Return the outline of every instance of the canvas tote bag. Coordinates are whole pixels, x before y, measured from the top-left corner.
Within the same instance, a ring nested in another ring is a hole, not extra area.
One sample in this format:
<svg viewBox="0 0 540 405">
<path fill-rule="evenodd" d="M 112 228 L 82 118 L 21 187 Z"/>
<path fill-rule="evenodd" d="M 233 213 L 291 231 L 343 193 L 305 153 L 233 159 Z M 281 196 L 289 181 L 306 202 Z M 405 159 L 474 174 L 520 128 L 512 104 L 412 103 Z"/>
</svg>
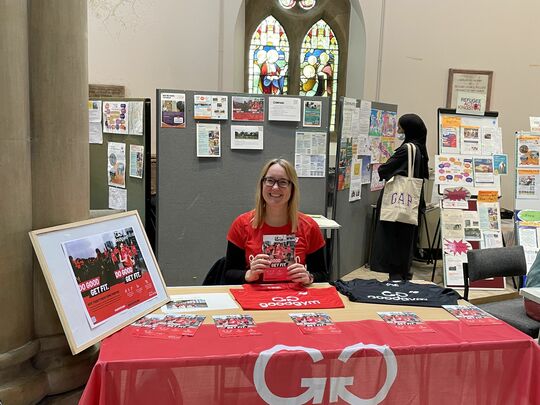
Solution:
<svg viewBox="0 0 540 405">
<path fill-rule="evenodd" d="M 418 179 L 413 177 L 413 173 L 416 151 L 416 147 L 407 142 L 408 156 L 408 177 L 397 175 L 388 180 L 384 187 L 380 216 L 380 221 L 399 222 L 409 224 L 418 225 L 418 214 L 421 192 L 423 184 L 423 179 Z"/>
</svg>

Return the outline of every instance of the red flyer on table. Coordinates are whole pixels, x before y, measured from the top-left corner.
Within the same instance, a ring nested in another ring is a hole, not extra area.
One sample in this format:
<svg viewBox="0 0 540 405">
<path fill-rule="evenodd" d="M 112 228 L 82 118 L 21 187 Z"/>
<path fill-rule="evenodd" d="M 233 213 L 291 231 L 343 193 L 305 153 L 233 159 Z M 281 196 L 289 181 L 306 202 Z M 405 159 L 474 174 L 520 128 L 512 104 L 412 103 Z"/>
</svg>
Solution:
<svg viewBox="0 0 540 405">
<path fill-rule="evenodd" d="M 165 339 L 178 339 L 184 336 L 194 336 L 194 335 L 204 320 L 206 316 L 187 314 L 176 315 L 168 314 L 150 314 L 131 324 L 132 333 L 136 336 L 149 337 Z"/>
<path fill-rule="evenodd" d="M 378 315 L 389 325 L 394 328 L 398 331 L 403 332 L 436 332 L 431 328 L 423 321 L 418 317 L 418 315 L 412 312 L 378 312 Z"/>
<path fill-rule="evenodd" d="M 253 336 L 261 334 L 255 324 L 253 318 L 249 315 L 216 315 L 212 317 L 221 337 L 244 336 Z"/>
<path fill-rule="evenodd" d="M 477 307 L 472 305 L 443 305 L 443 308 L 461 321 L 469 325 L 481 325 L 500 324 L 504 322 L 494 317 L 488 313 Z"/>
<path fill-rule="evenodd" d="M 263 274 L 263 281 L 286 281 L 288 278 L 288 266 L 294 263 L 296 237 L 293 233 L 289 235 L 263 235 L 262 252 L 270 257 L 270 266 L 266 268 Z"/>
<path fill-rule="evenodd" d="M 330 334 L 341 333 L 341 331 L 333 322 L 328 314 L 316 312 L 310 312 L 306 313 L 290 313 L 289 315 L 304 334 Z"/>
</svg>

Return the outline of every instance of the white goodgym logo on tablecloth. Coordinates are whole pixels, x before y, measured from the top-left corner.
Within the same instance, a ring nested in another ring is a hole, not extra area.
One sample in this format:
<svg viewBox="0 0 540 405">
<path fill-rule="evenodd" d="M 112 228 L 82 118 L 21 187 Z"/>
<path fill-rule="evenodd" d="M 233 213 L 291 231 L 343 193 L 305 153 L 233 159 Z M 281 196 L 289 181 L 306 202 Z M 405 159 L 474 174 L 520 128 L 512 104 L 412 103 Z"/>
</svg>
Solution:
<svg viewBox="0 0 540 405">
<path fill-rule="evenodd" d="M 347 386 L 354 385 L 354 376 L 316 377 L 305 377 L 301 379 L 301 387 L 309 388 L 297 397 L 281 397 L 273 393 L 266 384 L 265 375 L 266 367 L 274 354 L 281 351 L 304 351 L 311 357 L 313 364 L 323 359 L 323 355 L 318 349 L 296 346 L 277 345 L 260 353 L 256 361 L 253 374 L 254 385 L 259 396 L 266 402 L 273 405 L 298 405 L 306 403 L 312 400 L 314 405 L 322 403 L 327 381 L 330 380 L 330 388 L 329 403 L 337 402 L 340 398 L 346 403 L 358 405 L 378 404 L 385 399 L 397 376 L 397 361 L 395 355 L 389 347 L 372 344 L 357 343 L 343 349 L 338 359 L 345 364 L 355 352 L 362 350 L 375 350 L 382 354 L 386 365 L 386 377 L 384 383 L 376 395 L 371 398 L 360 398 L 348 391 Z"/>
</svg>

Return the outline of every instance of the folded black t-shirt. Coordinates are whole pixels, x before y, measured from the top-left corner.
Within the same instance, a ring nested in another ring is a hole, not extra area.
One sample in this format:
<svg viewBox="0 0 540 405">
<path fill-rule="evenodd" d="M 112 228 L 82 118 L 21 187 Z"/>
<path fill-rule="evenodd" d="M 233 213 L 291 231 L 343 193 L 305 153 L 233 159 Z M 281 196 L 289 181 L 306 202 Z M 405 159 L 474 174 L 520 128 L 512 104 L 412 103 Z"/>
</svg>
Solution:
<svg viewBox="0 0 540 405">
<path fill-rule="evenodd" d="M 340 280 L 330 283 L 336 287 L 339 292 L 347 296 L 351 301 L 367 303 L 386 304 L 433 307 L 439 307 L 443 305 L 456 305 L 461 296 L 454 290 L 449 288 L 445 288 L 432 284 L 418 284 L 407 281 L 384 281 L 355 279 L 350 281 L 344 281 Z"/>
</svg>

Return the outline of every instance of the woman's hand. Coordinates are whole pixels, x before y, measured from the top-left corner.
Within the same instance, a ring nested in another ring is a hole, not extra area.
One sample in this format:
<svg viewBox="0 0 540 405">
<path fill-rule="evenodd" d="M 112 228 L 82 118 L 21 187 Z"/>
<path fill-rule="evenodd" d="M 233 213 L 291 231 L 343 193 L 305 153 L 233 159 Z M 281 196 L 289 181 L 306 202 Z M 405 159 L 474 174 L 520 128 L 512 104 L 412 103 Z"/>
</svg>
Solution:
<svg viewBox="0 0 540 405">
<path fill-rule="evenodd" d="M 257 281 L 264 272 L 265 269 L 270 266 L 269 256 L 265 254 L 259 254 L 254 257 L 250 257 L 250 268 L 246 271 L 245 278 L 246 282 L 252 282 Z"/>
<path fill-rule="evenodd" d="M 305 286 L 313 283 L 313 276 L 307 270 L 306 266 L 298 262 L 293 264 L 288 267 L 288 275 L 291 281 L 301 284 Z"/>
</svg>

